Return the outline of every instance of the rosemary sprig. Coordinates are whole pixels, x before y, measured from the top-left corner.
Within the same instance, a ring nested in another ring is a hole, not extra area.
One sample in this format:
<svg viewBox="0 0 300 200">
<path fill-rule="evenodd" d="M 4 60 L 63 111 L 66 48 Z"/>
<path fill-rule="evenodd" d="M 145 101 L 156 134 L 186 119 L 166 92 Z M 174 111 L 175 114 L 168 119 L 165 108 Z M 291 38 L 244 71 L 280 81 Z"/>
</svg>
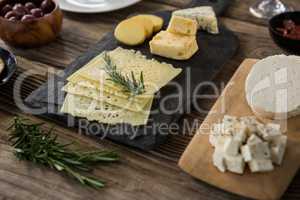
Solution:
<svg viewBox="0 0 300 200">
<path fill-rule="evenodd" d="M 97 188 L 103 187 L 104 183 L 96 178 L 82 175 L 80 172 L 90 172 L 92 169 L 92 165 L 103 162 L 113 162 L 118 160 L 118 156 L 115 152 L 103 151 L 91 151 L 85 152 L 67 149 L 73 143 L 67 144 L 62 144 L 57 141 L 57 135 L 52 134 L 52 129 L 46 132 L 41 129 L 42 124 L 36 124 L 30 123 L 27 119 L 23 119 L 17 116 L 9 129 L 11 132 L 9 140 L 12 142 L 12 146 L 16 149 L 14 153 L 18 159 L 31 161 L 34 163 L 47 166 L 58 171 L 64 171 L 68 175 L 78 180 L 81 184 Z"/>
<path fill-rule="evenodd" d="M 109 80 L 119 85 L 123 88 L 124 92 L 128 93 L 132 96 L 134 96 L 142 94 L 145 92 L 145 88 L 144 81 L 143 72 L 140 73 L 140 77 L 138 81 L 131 70 L 131 76 L 126 75 L 122 75 L 120 71 L 117 70 L 117 66 L 112 62 L 107 52 L 105 52 L 103 58 L 105 62 L 105 72 L 111 77 L 107 80 Z"/>
</svg>

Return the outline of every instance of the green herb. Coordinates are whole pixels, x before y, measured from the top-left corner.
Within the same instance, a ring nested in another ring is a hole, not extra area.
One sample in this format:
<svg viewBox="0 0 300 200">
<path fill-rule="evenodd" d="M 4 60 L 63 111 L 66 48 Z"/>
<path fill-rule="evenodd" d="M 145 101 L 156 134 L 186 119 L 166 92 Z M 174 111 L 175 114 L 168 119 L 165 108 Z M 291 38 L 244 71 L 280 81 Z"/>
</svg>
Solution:
<svg viewBox="0 0 300 200">
<path fill-rule="evenodd" d="M 103 58 L 105 62 L 105 69 L 106 73 L 111 77 L 107 80 L 109 80 L 123 87 L 124 91 L 125 92 L 130 93 L 132 97 L 133 96 L 139 95 L 144 93 L 145 91 L 144 81 L 143 72 L 140 73 L 140 78 L 138 81 L 135 77 L 133 72 L 131 72 L 131 77 L 126 75 L 122 75 L 120 71 L 117 70 L 117 66 L 114 64 L 112 62 L 108 54 L 108 53 L 105 52 Z"/>
<path fill-rule="evenodd" d="M 103 162 L 113 162 L 118 160 L 118 156 L 115 152 L 103 151 L 91 151 L 85 152 L 67 149 L 73 143 L 66 144 L 62 144 L 57 141 L 57 135 L 52 134 L 52 129 L 47 132 L 41 129 L 42 124 L 36 124 L 30 123 L 27 119 L 23 119 L 19 117 L 15 117 L 13 125 L 8 129 L 12 131 L 9 139 L 12 143 L 12 145 L 15 149 L 15 154 L 18 159 L 32 161 L 33 163 L 40 164 L 50 167 L 58 171 L 63 171 L 70 176 L 78 180 L 81 184 L 97 188 L 103 187 L 105 185 L 102 181 L 92 177 L 82 175 L 80 172 L 90 172 L 92 169 L 92 165 Z"/>
</svg>

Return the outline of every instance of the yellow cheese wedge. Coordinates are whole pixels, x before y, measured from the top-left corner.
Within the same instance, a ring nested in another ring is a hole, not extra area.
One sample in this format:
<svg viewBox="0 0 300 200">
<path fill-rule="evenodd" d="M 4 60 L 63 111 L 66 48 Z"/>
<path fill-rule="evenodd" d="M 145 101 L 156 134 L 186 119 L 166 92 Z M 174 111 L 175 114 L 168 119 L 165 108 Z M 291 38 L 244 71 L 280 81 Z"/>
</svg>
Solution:
<svg viewBox="0 0 300 200">
<path fill-rule="evenodd" d="M 172 17 L 167 30 L 168 32 L 181 34 L 194 36 L 195 35 L 196 35 L 198 27 L 198 24 L 196 20 L 174 15 Z"/>
<path fill-rule="evenodd" d="M 137 16 L 141 16 L 147 18 L 151 20 L 154 26 L 154 32 L 157 32 L 161 30 L 163 25 L 163 21 L 164 22 L 162 18 L 155 15 L 147 14 L 144 14 L 140 15 Z"/>
<path fill-rule="evenodd" d="M 149 31 L 145 29 L 145 25 L 141 22 L 143 20 L 132 20 L 128 19 L 119 23 L 116 28 L 114 34 L 116 39 L 121 42 L 127 45 L 131 45 L 131 46 L 140 44 L 144 42 L 147 36 L 148 32 L 146 31 Z"/>
<path fill-rule="evenodd" d="M 186 60 L 190 58 L 197 52 L 198 48 L 197 42 L 195 36 L 189 36 L 178 34 L 171 33 L 166 31 L 160 31 L 150 42 L 150 50 L 152 54 L 160 55 L 161 56 L 178 60 Z"/>
<path fill-rule="evenodd" d="M 148 38 L 152 37 L 154 30 L 154 25 L 152 21 L 152 20 L 147 17 L 141 15 L 137 15 L 137 16 L 132 17 L 128 19 L 130 21 L 134 23 L 142 24 L 144 27 L 146 31 L 146 37 Z"/>
</svg>

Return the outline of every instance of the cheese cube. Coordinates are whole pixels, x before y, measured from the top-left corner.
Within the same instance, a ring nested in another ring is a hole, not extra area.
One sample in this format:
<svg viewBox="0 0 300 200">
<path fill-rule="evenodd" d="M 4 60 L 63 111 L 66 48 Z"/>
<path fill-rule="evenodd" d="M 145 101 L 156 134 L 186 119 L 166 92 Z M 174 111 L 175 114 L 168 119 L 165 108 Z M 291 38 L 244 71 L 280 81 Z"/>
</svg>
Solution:
<svg viewBox="0 0 300 200">
<path fill-rule="evenodd" d="M 197 52 L 198 48 L 197 42 L 195 36 L 188 36 L 176 34 L 165 31 L 160 31 L 150 42 L 150 49 L 151 53 L 157 55 L 178 60 L 185 60 L 190 58 Z"/>
<path fill-rule="evenodd" d="M 247 144 L 247 145 L 249 148 L 249 150 L 253 159 L 270 159 L 271 157 L 271 155 L 269 145 L 267 142 L 261 142 L 263 143 Z"/>
<path fill-rule="evenodd" d="M 172 15 L 185 17 L 197 20 L 198 24 L 198 28 L 204 30 L 208 31 L 208 32 L 213 34 L 217 34 L 219 33 L 218 24 L 217 18 L 214 11 L 212 7 L 208 6 L 201 6 L 203 7 L 198 7 L 185 9 L 179 10 L 173 12 Z"/>
<path fill-rule="evenodd" d="M 227 155 L 234 156 L 238 155 L 241 143 L 240 142 L 235 140 L 231 137 L 227 138 L 225 140 L 223 149 L 225 154 Z"/>
<path fill-rule="evenodd" d="M 243 174 L 245 167 L 245 163 L 242 156 L 239 153 L 237 156 L 233 156 L 225 155 L 225 161 L 226 167 L 228 171 L 240 174 Z"/>
<path fill-rule="evenodd" d="M 216 148 L 213 154 L 213 162 L 214 166 L 216 166 L 221 172 L 225 172 L 226 171 L 225 160 L 224 152 L 221 149 L 217 148 Z"/>
<path fill-rule="evenodd" d="M 168 27 L 167 31 L 173 33 L 181 34 L 186 35 L 195 36 L 197 32 L 197 25 L 198 25 L 196 20 L 183 17 L 179 16 L 172 16 L 171 20 Z"/>
<path fill-rule="evenodd" d="M 245 145 L 241 147 L 241 152 L 245 162 L 249 162 L 249 161 L 253 160 L 253 157 L 249 146 L 247 145 Z"/>
<path fill-rule="evenodd" d="M 249 169 L 250 167 L 251 172 L 255 173 L 256 172 L 266 172 L 273 171 L 274 169 L 274 167 L 271 160 L 269 159 L 253 159 L 255 160 L 251 160 L 248 164 L 249 164 Z"/>
<path fill-rule="evenodd" d="M 281 165 L 283 160 L 286 149 L 287 141 L 287 136 L 283 135 L 282 135 L 272 142 L 271 150 L 271 154 L 272 162 L 278 165 Z"/>
<path fill-rule="evenodd" d="M 281 131 L 277 129 L 273 128 L 273 126 L 268 125 L 266 126 L 260 126 L 258 127 L 259 131 L 260 134 L 263 139 L 267 141 L 270 141 L 282 135 Z"/>
<path fill-rule="evenodd" d="M 235 134 L 233 135 L 233 139 L 240 142 L 241 144 L 245 142 L 247 138 L 247 130 L 248 130 L 247 126 L 243 125 L 240 125 L 236 130 Z"/>
<path fill-rule="evenodd" d="M 262 143 L 263 142 L 262 139 L 260 139 L 257 135 L 253 134 L 248 138 L 247 143 L 248 144 L 253 144 Z"/>
</svg>

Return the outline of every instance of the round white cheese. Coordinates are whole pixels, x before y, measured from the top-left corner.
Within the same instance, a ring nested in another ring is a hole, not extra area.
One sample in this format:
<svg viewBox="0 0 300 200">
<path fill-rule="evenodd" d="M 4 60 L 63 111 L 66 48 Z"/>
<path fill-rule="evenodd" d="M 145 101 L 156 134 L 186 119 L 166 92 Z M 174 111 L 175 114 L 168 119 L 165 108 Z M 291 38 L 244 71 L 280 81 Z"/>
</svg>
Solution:
<svg viewBox="0 0 300 200">
<path fill-rule="evenodd" d="M 247 101 L 253 112 L 259 116 L 259 117 L 275 119 L 286 119 L 300 114 L 300 57 L 294 56 L 277 55 L 275 56 L 268 57 L 256 63 L 252 68 L 246 80 L 245 89 Z"/>
</svg>

